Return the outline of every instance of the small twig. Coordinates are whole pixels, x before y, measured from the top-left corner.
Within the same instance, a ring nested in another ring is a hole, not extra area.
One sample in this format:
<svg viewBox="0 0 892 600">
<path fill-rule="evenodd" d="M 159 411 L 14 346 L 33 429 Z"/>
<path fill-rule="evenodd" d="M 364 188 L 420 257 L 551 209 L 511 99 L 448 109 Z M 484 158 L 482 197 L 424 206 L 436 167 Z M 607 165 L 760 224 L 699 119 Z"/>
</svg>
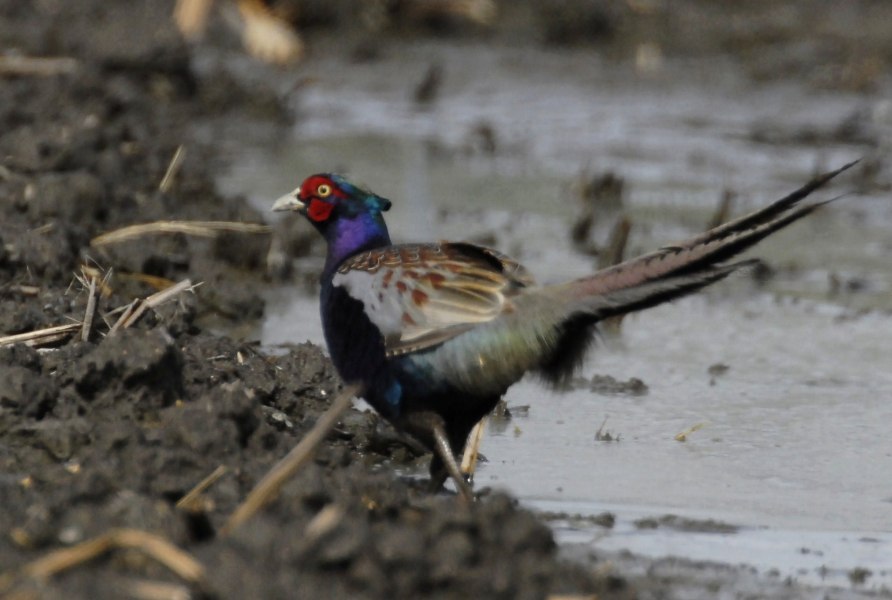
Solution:
<svg viewBox="0 0 892 600">
<path fill-rule="evenodd" d="M 120 307 L 111 313 L 122 310 L 120 317 L 118 319 L 110 329 L 108 335 L 110 336 L 117 332 L 117 330 L 121 328 L 124 322 L 128 320 L 133 313 L 137 305 L 143 301 L 141 299 L 137 299 L 122 307 Z"/>
<path fill-rule="evenodd" d="M 5 336 L 0 337 L 0 346 L 8 345 L 18 343 L 24 343 L 29 346 L 37 346 L 52 343 L 66 337 L 82 328 L 82 323 L 70 323 L 63 325 L 55 326 L 29 332 Z"/>
<path fill-rule="evenodd" d="M 351 404 L 352 398 L 361 391 L 361 384 L 352 384 L 343 390 L 335 399 L 329 408 L 318 420 L 315 425 L 297 445 L 267 473 L 230 517 L 221 531 L 222 536 L 229 534 L 251 517 L 261 508 L 275 497 L 286 481 L 290 478 L 311 459 L 317 448 L 336 424 L 341 415 Z"/>
<path fill-rule="evenodd" d="M 176 507 L 184 510 L 191 511 L 195 510 L 200 496 L 226 473 L 227 469 L 225 465 L 220 465 L 186 494 L 176 503 Z"/>
<path fill-rule="evenodd" d="M 484 431 L 488 420 L 488 416 L 484 416 L 474 427 L 469 434 L 468 441 L 464 451 L 460 467 L 462 472 L 472 481 L 478 461 L 479 453 L 479 449 Z"/>
<path fill-rule="evenodd" d="M 611 232 L 609 240 L 603 252 L 599 254 L 598 265 L 599 270 L 618 264 L 623 261 L 632 224 L 628 217 L 622 216 L 615 224 Z"/>
<path fill-rule="evenodd" d="M 50 223 L 46 223 L 30 230 L 30 234 L 31 233 L 38 235 L 42 235 L 50 232 L 54 230 L 57 224 L 51 221 Z"/>
<path fill-rule="evenodd" d="M 69 57 L 32 57 L 16 55 L 0 55 L 0 76 L 38 76 L 42 77 L 73 73 L 79 67 L 79 61 Z"/>
<path fill-rule="evenodd" d="M 182 144 L 177 147 L 177 148 L 159 185 L 159 190 L 163 193 L 167 193 L 170 189 L 172 187 L 173 181 L 180 168 L 185 157 L 185 150 Z"/>
<path fill-rule="evenodd" d="M 204 33 L 208 19 L 209 12 L 214 0 L 177 0 L 174 11 L 174 19 L 182 35 L 191 41 L 200 38 Z"/>
<path fill-rule="evenodd" d="M 191 290 L 201 284 L 193 285 L 190 279 L 185 279 L 172 286 L 148 296 L 145 300 L 145 305 L 149 308 L 155 308 L 171 300 L 177 295 L 184 291 Z"/>
<path fill-rule="evenodd" d="M 119 280 L 130 280 L 145 284 L 158 290 L 163 290 L 177 283 L 169 278 L 141 273 L 134 273 L 122 272 L 114 273 L 112 268 L 105 271 L 103 271 L 98 268 L 87 265 L 82 265 L 81 270 L 85 275 L 95 277 L 100 279 L 97 284 L 101 293 L 102 297 L 106 298 L 110 296 L 113 291 L 110 285 L 112 276 Z M 121 308 L 116 312 L 120 312 Z"/>
<path fill-rule="evenodd" d="M 316 540 L 335 528 L 343 519 L 345 515 L 344 510 L 335 504 L 329 504 L 316 514 L 307 526 L 304 532 L 307 543 Z"/>
<path fill-rule="evenodd" d="M 37 296 L 40 292 L 41 288 L 37 286 L 25 285 L 14 285 L 9 288 L 9 292 L 17 293 L 21 294 L 25 296 Z"/>
<path fill-rule="evenodd" d="M 192 600 L 195 596 L 192 590 L 181 584 L 162 581 L 140 580 L 132 580 L 125 583 L 123 591 L 131 598 L 135 600 Z"/>
<path fill-rule="evenodd" d="M 242 17 L 244 26 L 242 33 L 242 40 L 245 47 L 251 55 L 266 62 L 277 64 L 286 64 L 300 60 L 304 52 L 304 43 L 296 31 L 287 23 L 274 14 L 266 4 L 257 0 L 239 0 L 238 7 Z"/>
<path fill-rule="evenodd" d="M 604 441 L 608 442 L 613 441 L 617 441 L 619 440 L 618 436 L 615 437 L 609 432 L 604 429 L 608 420 L 609 415 L 605 415 L 605 416 L 601 424 L 595 434 L 595 440 L 600 442 Z"/>
<path fill-rule="evenodd" d="M 85 314 L 81 331 L 81 338 L 84 342 L 88 341 L 92 332 L 93 321 L 96 311 L 96 294 L 97 286 L 95 277 L 90 277 L 90 281 L 89 292 Z"/>
<path fill-rule="evenodd" d="M 159 221 L 150 223 L 132 225 L 99 235 L 91 240 L 90 245 L 96 247 L 132 239 L 151 234 L 179 233 L 203 237 L 216 237 L 222 232 L 232 232 L 254 234 L 269 234 L 272 230 L 269 226 L 261 224 L 224 221 Z"/>
<path fill-rule="evenodd" d="M 104 298 L 108 298 L 113 293 L 109 283 L 113 275 L 113 269 L 110 268 L 104 271 L 100 268 L 86 264 L 81 264 L 81 273 L 89 277 L 97 279 L 97 284 L 100 295 Z"/>
<path fill-rule="evenodd" d="M 679 433 L 674 436 L 674 440 L 681 442 L 686 442 L 689 435 L 697 431 L 706 426 L 707 422 L 700 422 L 686 429 Z"/>
<path fill-rule="evenodd" d="M 731 189 L 725 189 L 723 194 L 716 208 L 707 225 L 707 230 L 717 227 L 728 221 L 736 194 Z"/>
<path fill-rule="evenodd" d="M 180 282 L 143 299 L 137 299 L 130 303 L 110 330 L 108 335 L 111 336 L 120 329 L 127 328 L 133 325 L 145 312 L 149 307 L 153 309 L 172 299 L 177 295 L 184 291 L 192 289 L 194 287 L 190 279 L 180 281 Z"/>
<path fill-rule="evenodd" d="M 179 548 L 163 537 L 140 530 L 125 528 L 111 530 L 101 535 L 71 547 L 53 551 L 25 565 L 16 573 L 9 573 L 0 577 L 0 593 L 5 592 L 19 578 L 43 580 L 90 561 L 114 549 L 137 549 L 157 561 L 181 578 L 193 584 L 205 587 L 205 568 L 189 554 Z"/>
</svg>

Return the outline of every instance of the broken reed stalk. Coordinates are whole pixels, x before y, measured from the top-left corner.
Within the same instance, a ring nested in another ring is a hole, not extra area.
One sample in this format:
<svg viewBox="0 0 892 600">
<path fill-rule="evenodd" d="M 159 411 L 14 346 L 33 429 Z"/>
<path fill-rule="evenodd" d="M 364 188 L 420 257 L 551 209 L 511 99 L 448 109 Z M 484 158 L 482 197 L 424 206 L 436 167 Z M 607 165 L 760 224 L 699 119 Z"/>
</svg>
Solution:
<svg viewBox="0 0 892 600">
<path fill-rule="evenodd" d="M 144 299 L 137 299 L 130 303 L 109 331 L 109 336 L 115 334 L 118 330 L 130 327 L 144 314 L 147 309 L 157 307 L 172 299 L 177 295 L 184 291 L 192 289 L 194 287 L 190 279 L 185 279 L 176 284 L 149 296 Z"/>
<path fill-rule="evenodd" d="M 92 327 L 94 318 L 96 311 L 96 297 L 97 285 L 95 277 L 90 277 L 90 282 L 88 294 L 87 305 L 81 331 L 81 340 L 85 342 L 88 341 L 92 332 Z"/>
<path fill-rule="evenodd" d="M 693 433 L 700 430 L 707 425 L 707 422 L 700 422 L 691 426 L 680 432 L 674 436 L 674 440 L 680 442 L 686 442 L 689 436 Z"/>
<path fill-rule="evenodd" d="M 29 332 L 5 336 L 0 337 L 0 346 L 22 343 L 29 346 L 34 346 L 46 344 L 61 340 L 82 328 L 82 323 L 70 323 L 63 325 L 55 326 Z"/>
<path fill-rule="evenodd" d="M 332 503 L 322 508 L 312 519 L 307 526 L 304 532 L 305 540 L 310 542 L 320 538 L 327 533 L 335 528 L 343 519 L 345 514 L 344 509 Z"/>
<path fill-rule="evenodd" d="M 85 275 L 99 278 L 101 275 L 101 279 L 98 283 L 101 295 L 106 298 L 111 295 L 113 291 L 109 284 L 113 275 L 118 280 L 128 280 L 140 282 L 152 287 L 158 290 L 162 290 L 175 284 L 176 282 L 167 278 L 143 273 L 133 273 L 123 272 L 113 273 L 112 269 L 103 272 L 96 268 L 86 265 L 82 265 L 81 270 Z M 112 312 L 119 312 L 124 309 L 116 309 Z"/>
<path fill-rule="evenodd" d="M 189 40 L 196 40 L 202 36 L 205 30 L 213 0 L 177 0 L 174 10 L 174 20 L 182 35 Z"/>
<path fill-rule="evenodd" d="M 25 296 L 37 296 L 40 292 L 41 288 L 37 286 L 23 285 L 13 285 L 8 288 L 9 292 L 18 293 Z"/>
<path fill-rule="evenodd" d="M 200 496 L 227 472 L 226 465 L 219 465 L 216 469 L 195 486 L 176 503 L 176 507 L 188 511 L 192 511 L 196 510 Z"/>
<path fill-rule="evenodd" d="M 181 578 L 195 585 L 205 588 L 205 569 L 201 563 L 163 537 L 141 530 L 125 528 L 111 530 L 99 536 L 70 547 L 53 551 L 21 567 L 18 571 L 5 574 L 0 578 L 0 596 L 19 580 L 23 579 L 44 580 L 62 572 L 86 563 L 114 549 L 137 549 L 161 564 Z"/>
<path fill-rule="evenodd" d="M 134 600 L 192 600 L 195 596 L 189 588 L 183 584 L 173 583 L 163 581 L 141 580 L 123 581 L 116 591 L 120 591 L 125 596 Z"/>
<path fill-rule="evenodd" d="M 114 274 L 113 269 L 110 268 L 104 271 L 101 269 L 85 263 L 81 265 L 81 272 L 84 277 L 94 278 L 97 279 L 97 284 L 100 295 L 104 298 L 108 297 L 113 293 L 109 283 Z"/>
<path fill-rule="evenodd" d="M 284 484 L 310 460 L 321 443 L 336 424 L 341 415 L 350 405 L 353 397 L 360 393 L 362 388 L 361 384 L 350 384 L 336 397 L 329 408 L 318 420 L 314 426 L 295 447 L 268 472 L 233 513 L 221 531 L 221 535 L 228 535 L 252 516 L 276 496 Z"/>
<path fill-rule="evenodd" d="M 719 202 L 716 207 L 714 212 L 707 224 L 707 230 L 712 229 L 721 225 L 728 221 L 736 195 L 731 189 L 725 189 Z"/>
<path fill-rule="evenodd" d="M 96 236 L 90 242 L 91 247 L 97 247 L 155 234 L 179 233 L 203 237 L 216 237 L 223 232 L 230 232 L 254 234 L 268 234 L 272 231 L 269 226 L 261 224 L 224 221 L 159 221 L 150 223 L 131 225 Z"/>
<path fill-rule="evenodd" d="M 71 323 L 13 335 L 0 336 L 0 347 L 18 343 L 23 343 L 29 346 L 37 346 L 49 344 L 62 340 L 79 331 L 83 340 L 88 340 L 96 310 L 96 278 L 91 276 L 86 317 L 82 323 Z M 201 284 L 192 285 L 191 280 L 187 279 L 143 299 L 135 300 L 129 304 L 114 310 L 110 314 L 123 311 L 121 315 L 109 331 L 109 335 L 113 335 L 118 329 L 131 327 L 149 308 L 155 308 L 174 298 L 178 294 L 191 289 Z"/>
<path fill-rule="evenodd" d="M 68 57 L 35 57 L 11 55 L 1 55 L 0 60 L 0 76 L 33 76 L 46 77 L 75 72 L 79 66 L 79 60 Z"/>
<path fill-rule="evenodd" d="M 615 224 L 611 232 L 609 240 L 605 249 L 599 256 L 598 265 L 598 269 L 603 269 L 618 264 L 623 261 L 632 224 L 628 217 L 622 216 Z"/>
<path fill-rule="evenodd" d="M 177 148 L 159 185 L 159 190 L 163 193 L 167 193 L 173 185 L 173 181 L 181 166 L 185 156 L 184 146 L 181 143 Z"/>
<path fill-rule="evenodd" d="M 484 416 L 474 427 L 469 434 L 468 443 L 465 448 L 460 467 L 461 471 L 472 480 L 477 466 L 479 454 L 479 449 L 484 431 L 488 420 L 488 416 Z"/>
<path fill-rule="evenodd" d="M 304 43 L 299 35 L 290 24 L 282 19 L 266 4 L 258 0 L 238 0 L 238 8 L 243 20 L 242 41 L 245 48 L 251 55 L 266 62 L 283 65 L 300 60 L 304 53 Z"/>
</svg>

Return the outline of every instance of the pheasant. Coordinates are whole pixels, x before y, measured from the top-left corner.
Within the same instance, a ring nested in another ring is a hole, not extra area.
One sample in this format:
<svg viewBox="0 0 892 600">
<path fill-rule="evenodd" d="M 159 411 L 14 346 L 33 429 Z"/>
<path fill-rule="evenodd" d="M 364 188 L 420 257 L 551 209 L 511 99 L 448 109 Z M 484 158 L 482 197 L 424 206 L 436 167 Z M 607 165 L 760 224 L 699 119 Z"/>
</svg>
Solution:
<svg viewBox="0 0 892 600">
<path fill-rule="evenodd" d="M 434 452 L 430 467 L 432 490 L 439 490 L 450 475 L 462 497 L 471 498 L 471 492 L 456 463 L 471 429 L 527 371 L 535 373 L 556 386 L 567 380 L 579 366 L 593 338 L 597 322 L 606 318 L 647 308 L 694 292 L 757 260 L 725 262 L 772 233 L 808 215 L 827 202 L 799 205 L 800 201 L 855 163 L 825 174 L 770 205 L 683 241 L 566 283 L 538 287 L 522 265 L 496 250 L 466 242 L 392 244 L 383 216 L 392 202 L 331 173 L 309 176 L 297 189 L 276 201 L 272 210 L 300 212 L 327 241 L 327 255 L 321 277 L 321 313 L 324 335 L 334 365 L 345 382 L 362 384 L 362 397 L 395 426 L 413 436 Z"/>
</svg>

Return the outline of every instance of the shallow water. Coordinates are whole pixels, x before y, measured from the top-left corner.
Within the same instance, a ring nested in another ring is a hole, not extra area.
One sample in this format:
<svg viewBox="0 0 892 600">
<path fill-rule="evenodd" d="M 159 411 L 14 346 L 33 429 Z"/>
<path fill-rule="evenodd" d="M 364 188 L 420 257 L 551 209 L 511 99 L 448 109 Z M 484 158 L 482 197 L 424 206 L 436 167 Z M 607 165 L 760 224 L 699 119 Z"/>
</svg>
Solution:
<svg viewBox="0 0 892 600">
<path fill-rule="evenodd" d="M 755 253 L 781 269 L 767 289 L 757 289 L 743 277 L 698 296 L 626 318 L 620 339 L 603 340 L 585 363 L 583 374 L 643 379 L 650 391 L 642 397 L 606 396 L 580 390 L 558 395 L 527 380 L 509 390 L 508 406 L 530 405 L 529 413 L 501 425 L 491 422 L 481 448 L 487 459 L 476 476 L 477 485 L 505 487 L 531 505 L 550 511 L 593 514 L 608 510 L 618 515 L 612 530 L 556 524 L 562 541 L 591 543 L 596 549 L 751 565 L 762 571 L 821 585 L 848 586 L 847 573 L 858 566 L 872 571 L 863 588 L 892 587 L 892 354 L 892 267 L 892 208 L 887 197 L 850 197 L 769 240 Z M 593 259 L 574 253 L 567 239 L 570 219 L 578 207 L 570 183 L 581 170 L 613 169 L 629 181 L 627 208 L 635 223 L 629 251 L 645 251 L 701 229 L 725 185 L 741 191 L 740 210 L 789 192 L 807 179 L 815 163 L 833 167 L 863 154 L 862 147 L 828 143 L 819 150 L 798 144 L 770 145 L 749 141 L 749 131 L 766 120 L 791 130 L 809 123 L 827 128 L 859 110 L 886 140 L 890 126 L 884 104 L 845 94 L 821 93 L 788 84 L 751 86 L 720 62 L 670 65 L 660 75 L 642 77 L 621 66 L 605 65 L 585 53 L 502 52 L 471 45 L 421 45 L 404 72 L 421 72 L 433 57 L 445 63 L 447 77 L 439 102 L 425 110 L 412 105 L 407 87 L 380 84 L 396 70 L 392 61 L 333 71 L 323 56 L 309 68 L 327 74 L 298 100 L 301 119 L 292 136 L 279 136 L 274 149 L 257 133 L 231 149 L 236 165 L 220 182 L 229 191 L 243 192 L 262 208 L 312 171 L 345 170 L 396 202 L 388 221 L 398 241 L 493 236 L 495 245 L 527 263 L 541 281 L 556 281 L 590 272 Z M 271 291 L 262 340 L 265 344 L 322 340 L 315 297 L 295 288 Z M 669 514 L 740 525 L 738 533 L 697 533 L 637 528 L 633 520 Z M 480 151 L 474 131 L 483 122 L 496 132 L 497 148 L 493 156 Z M 865 283 L 861 292 L 830 296 L 830 275 Z M 594 433 L 603 425 L 619 442 L 596 442 Z M 673 436 L 701 422 L 705 425 L 680 443 Z M 730 368 L 714 377 L 707 369 L 718 362 Z M 839 183 L 825 198 L 852 189 Z"/>
</svg>

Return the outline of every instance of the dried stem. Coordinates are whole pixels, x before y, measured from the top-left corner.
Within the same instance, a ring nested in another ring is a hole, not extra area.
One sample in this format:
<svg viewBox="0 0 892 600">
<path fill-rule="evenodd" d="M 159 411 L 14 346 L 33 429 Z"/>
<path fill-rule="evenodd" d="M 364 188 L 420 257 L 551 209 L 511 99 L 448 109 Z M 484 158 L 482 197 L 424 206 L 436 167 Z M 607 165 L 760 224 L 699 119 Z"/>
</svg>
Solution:
<svg viewBox="0 0 892 600">
<path fill-rule="evenodd" d="M 176 507 L 184 510 L 191 511 L 196 509 L 199 499 L 204 492 L 208 489 L 226 473 L 227 469 L 225 465 L 220 465 L 186 494 L 176 503 Z"/>
<path fill-rule="evenodd" d="M 243 44 L 250 54 L 263 61 L 276 64 L 287 64 L 300 60 L 304 52 L 304 44 L 301 38 L 293 28 L 271 11 L 269 5 L 259 0 L 238 0 L 238 8 L 243 20 L 244 27 L 242 33 Z"/>
<path fill-rule="evenodd" d="M 361 391 L 361 384 L 352 384 L 343 390 L 335 399 L 330 407 L 319 419 L 311 431 L 282 459 L 268 472 L 231 516 L 221 531 L 222 535 L 228 535 L 274 498 L 284 484 L 289 479 L 311 459 L 318 447 L 335 425 L 343 412 L 350 406 L 352 398 Z"/>
<path fill-rule="evenodd" d="M 185 156 L 185 150 L 182 144 L 177 147 L 177 148 L 159 185 L 159 190 L 163 193 L 167 193 L 173 185 L 173 181 L 181 166 Z"/>
<path fill-rule="evenodd" d="M 79 66 L 78 60 L 68 57 L 34 57 L 10 55 L 0 55 L 0 76 L 37 76 L 44 77 L 74 73 Z"/>
<path fill-rule="evenodd" d="M 20 285 L 13 285 L 8 288 L 9 292 L 18 293 L 24 296 L 35 296 L 39 295 L 41 287 L 36 286 L 18 284 Z"/>
<path fill-rule="evenodd" d="M 122 591 L 130 598 L 137 600 L 191 600 L 196 596 L 187 586 L 180 584 L 162 581 L 140 580 L 131 580 L 124 582 Z"/>
<path fill-rule="evenodd" d="M 148 308 L 155 308 L 165 303 L 184 291 L 194 288 L 191 280 L 187 279 L 181 281 L 176 284 L 149 296 L 144 299 L 138 299 L 129 304 L 109 332 L 109 336 L 113 335 L 120 329 L 127 328 L 133 325 L 145 312 Z"/>
<path fill-rule="evenodd" d="M 157 561 L 181 578 L 193 584 L 205 587 L 205 568 L 189 554 L 179 548 L 163 537 L 140 530 L 125 528 L 111 530 L 101 535 L 71 547 L 53 551 L 25 565 L 16 573 L 9 573 L 0 577 L 0 593 L 6 592 L 19 579 L 44 580 L 60 573 L 88 562 L 112 550 L 119 549 L 136 549 Z"/>
<path fill-rule="evenodd" d="M 174 11 L 174 19 L 180 31 L 187 39 L 194 40 L 200 38 L 203 34 L 205 30 L 213 0 L 177 0 Z"/>
<path fill-rule="evenodd" d="M 261 224 L 223 221 L 157 221 L 157 222 L 127 226 L 116 230 L 99 235 L 91 240 L 90 245 L 96 247 L 138 238 L 146 235 L 176 233 L 205 237 L 216 237 L 222 232 L 231 232 L 255 234 L 267 234 L 272 231 L 269 226 Z"/>
<path fill-rule="evenodd" d="M 726 189 L 723 193 L 707 225 L 707 230 L 712 229 L 721 225 L 728 221 L 736 195 L 732 190 Z"/>
<path fill-rule="evenodd" d="M 97 283 L 95 277 L 90 277 L 90 283 L 89 287 L 87 305 L 81 331 L 81 338 L 84 342 L 88 341 L 92 332 L 93 321 L 96 313 L 96 299 Z"/>
<path fill-rule="evenodd" d="M 65 338 L 82 328 L 82 324 L 78 323 L 71 323 L 63 325 L 55 326 L 34 331 L 0 337 L 0 346 L 9 345 L 17 343 L 24 343 L 29 346 L 36 346 L 43 345 L 55 342 Z"/>
</svg>

